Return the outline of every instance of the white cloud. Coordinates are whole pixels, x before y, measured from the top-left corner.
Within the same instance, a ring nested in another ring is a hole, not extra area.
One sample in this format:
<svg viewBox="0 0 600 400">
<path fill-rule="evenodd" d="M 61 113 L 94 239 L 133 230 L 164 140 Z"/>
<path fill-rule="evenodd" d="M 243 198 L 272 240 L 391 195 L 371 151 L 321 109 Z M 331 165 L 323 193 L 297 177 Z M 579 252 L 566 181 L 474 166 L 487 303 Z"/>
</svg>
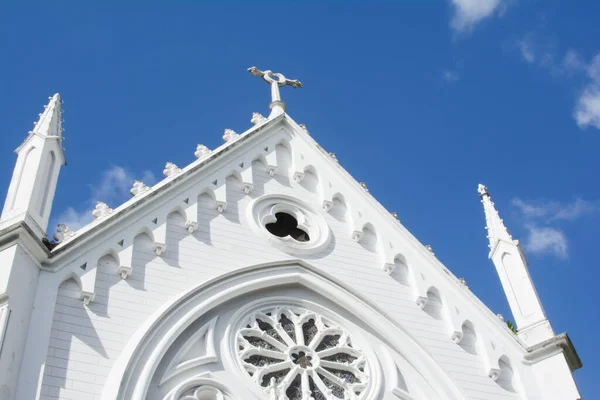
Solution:
<svg viewBox="0 0 600 400">
<path fill-rule="evenodd" d="M 600 203 L 596 202 L 592 202 L 579 198 L 570 203 L 564 204 L 557 201 L 539 201 L 529 202 L 516 198 L 511 201 L 518 211 L 520 219 L 527 231 L 527 236 L 524 243 L 524 247 L 528 253 L 539 255 L 552 255 L 565 260 L 568 256 L 568 241 L 566 236 L 563 231 L 553 225 L 566 221 L 574 221 L 586 215 L 600 212 Z"/>
<path fill-rule="evenodd" d="M 586 69 L 587 74 L 589 78 L 589 82 L 582 91 L 577 102 L 574 113 L 574 117 L 579 127 L 583 129 L 590 127 L 595 127 L 596 129 L 600 129 L 600 52 L 593 59 Z"/>
<path fill-rule="evenodd" d="M 122 167 L 114 165 L 104 172 L 99 183 L 89 185 L 90 191 L 90 196 L 80 208 L 69 207 L 58 215 L 55 219 L 57 223 L 62 223 L 68 226 L 71 230 L 76 230 L 87 224 L 93 220 L 92 212 L 98 201 L 104 202 L 114 209 L 131 197 L 129 191 L 132 186 L 134 179 L 134 174 Z M 156 181 L 151 171 L 144 171 L 138 179 L 149 185 L 153 185 Z"/>
<path fill-rule="evenodd" d="M 454 14 L 451 21 L 451 27 L 457 31 L 466 31 L 471 29 L 482 20 L 496 14 L 501 14 L 505 0 L 451 0 L 452 5 L 454 10 Z"/>
<path fill-rule="evenodd" d="M 527 227 L 528 233 L 524 246 L 528 252 L 538 255 L 553 255 L 561 259 L 566 259 L 568 256 L 568 246 L 566 237 L 563 232 L 555 228 L 549 227 L 540 227 L 531 225 Z"/>
<path fill-rule="evenodd" d="M 460 76 L 459 75 L 456 71 L 446 70 L 445 70 L 442 75 L 442 78 L 446 81 L 451 83 L 460 80 Z"/>
<path fill-rule="evenodd" d="M 527 63 L 531 64 L 535 62 L 536 58 L 533 46 L 533 43 L 531 39 L 527 38 L 517 41 L 517 45 L 520 51 L 523 58 Z"/>
<path fill-rule="evenodd" d="M 562 66 L 563 70 L 567 73 L 571 73 L 580 71 L 585 68 L 585 63 L 579 53 L 572 49 L 569 49 L 565 55 L 563 59 Z"/>
<path fill-rule="evenodd" d="M 579 198 L 568 204 L 562 204 L 556 201 L 548 201 L 526 202 L 518 198 L 512 199 L 512 204 L 517 207 L 524 218 L 528 220 L 535 220 L 547 222 L 562 220 L 571 221 L 575 220 L 584 215 L 594 213 L 600 211 L 600 205 L 596 203 Z"/>
</svg>

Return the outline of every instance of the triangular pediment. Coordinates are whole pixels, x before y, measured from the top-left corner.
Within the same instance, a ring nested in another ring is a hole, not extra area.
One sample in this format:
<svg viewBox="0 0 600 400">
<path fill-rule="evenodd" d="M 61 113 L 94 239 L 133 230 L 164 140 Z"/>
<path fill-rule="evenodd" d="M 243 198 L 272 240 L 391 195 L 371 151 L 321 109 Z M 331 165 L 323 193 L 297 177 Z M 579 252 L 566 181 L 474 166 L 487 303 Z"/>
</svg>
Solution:
<svg viewBox="0 0 600 400">
<path fill-rule="evenodd" d="M 483 377 L 495 379 L 501 374 L 501 357 L 510 352 L 521 352 L 525 349 L 514 334 L 486 307 L 436 258 L 431 249 L 419 242 L 401 223 L 395 213 L 390 213 L 372 196 L 364 184 L 357 182 L 340 164 L 334 155 L 328 153 L 299 125 L 286 113 L 261 122 L 238 136 L 230 132 L 227 143 L 212 151 L 200 151 L 196 161 L 183 168 L 167 165 L 164 180 L 150 188 L 138 184 L 137 194 L 124 204 L 104 214 L 56 246 L 45 268 L 66 277 L 75 277 L 81 286 L 84 303 L 94 305 L 99 267 L 107 257 L 116 267 L 110 274 L 126 280 L 145 279 L 137 269 L 150 263 L 167 275 L 183 268 L 200 271 L 229 271 L 258 263 L 294 259 L 318 260 L 324 268 L 359 277 L 364 280 L 395 288 L 387 296 L 401 296 L 407 315 L 431 319 L 438 339 L 444 346 L 478 354 Z M 294 233 L 285 233 L 291 224 Z M 292 224 L 285 214 L 294 218 Z"/>
</svg>

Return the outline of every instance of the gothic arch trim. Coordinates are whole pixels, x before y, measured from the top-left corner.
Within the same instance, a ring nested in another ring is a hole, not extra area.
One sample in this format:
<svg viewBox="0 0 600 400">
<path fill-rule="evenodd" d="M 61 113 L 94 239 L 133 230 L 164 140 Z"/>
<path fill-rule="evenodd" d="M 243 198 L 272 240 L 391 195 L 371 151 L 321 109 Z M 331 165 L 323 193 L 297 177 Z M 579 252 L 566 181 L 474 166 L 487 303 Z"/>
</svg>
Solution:
<svg viewBox="0 0 600 400">
<path fill-rule="evenodd" d="M 300 260 L 255 265 L 223 275 L 192 288 L 173 301 L 163 306 L 140 327 L 130 340 L 113 366 L 105 385 L 101 400 L 144 400 L 149 386 L 157 367 L 168 349 L 184 330 L 203 315 L 218 306 L 241 295 L 257 290 L 291 284 L 299 284 L 313 290 L 353 311 L 357 318 L 367 322 L 377 332 L 386 332 L 385 341 L 399 353 L 422 375 L 431 377 L 430 382 L 440 397 L 449 400 L 460 400 L 464 399 L 459 390 L 438 364 L 404 328 L 396 323 L 373 303 L 333 277 Z"/>
</svg>

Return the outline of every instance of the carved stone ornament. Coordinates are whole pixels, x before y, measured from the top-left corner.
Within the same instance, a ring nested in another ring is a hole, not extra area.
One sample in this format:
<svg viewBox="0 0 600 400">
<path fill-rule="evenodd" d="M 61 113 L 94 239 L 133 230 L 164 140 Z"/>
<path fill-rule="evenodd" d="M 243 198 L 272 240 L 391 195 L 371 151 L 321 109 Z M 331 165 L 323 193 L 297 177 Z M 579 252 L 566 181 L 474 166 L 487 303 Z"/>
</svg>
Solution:
<svg viewBox="0 0 600 400">
<path fill-rule="evenodd" d="M 113 209 L 109 207 L 106 203 L 102 202 L 97 202 L 95 209 L 93 210 L 92 214 L 95 218 L 96 219 L 100 219 L 106 217 L 112 213 Z"/>
<path fill-rule="evenodd" d="M 137 180 L 133 182 L 133 186 L 130 192 L 133 196 L 137 196 L 141 194 L 150 190 L 150 188 L 142 182 Z"/>
<path fill-rule="evenodd" d="M 213 152 L 208 147 L 202 144 L 198 144 L 196 148 L 196 150 L 194 154 L 196 158 L 201 159 L 199 158 L 203 158 L 211 154 Z"/>
<path fill-rule="evenodd" d="M 163 171 L 163 175 L 168 178 L 176 175 L 180 173 L 181 172 L 181 168 L 177 167 L 178 166 L 173 163 L 169 162 L 167 162 Z"/>
<path fill-rule="evenodd" d="M 281 305 L 261 308 L 242 320 L 242 326 L 237 331 L 235 342 L 237 361 L 250 378 L 265 394 L 265 398 L 274 399 L 304 400 L 313 399 L 331 400 L 344 399 L 362 400 L 369 398 L 372 386 L 372 370 L 365 353 L 357 346 L 352 335 L 339 324 L 316 312 L 301 307 Z"/>
<path fill-rule="evenodd" d="M 253 228 L 277 248 L 291 254 L 300 254 L 315 253 L 325 248 L 331 239 L 330 229 L 320 212 L 309 205 L 293 197 L 282 195 L 264 195 L 253 202 L 249 210 L 249 218 L 253 223 Z"/>
<path fill-rule="evenodd" d="M 235 139 L 239 137 L 239 134 L 238 134 L 234 131 L 231 129 L 225 129 L 224 131 L 223 140 L 226 142 L 228 142 Z"/>
<path fill-rule="evenodd" d="M 53 236 L 55 240 L 59 243 L 60 243 L 70 238 L 75 235 L 75 232 L 70 229 L 64 224 L 58 224 L 56 233 Z"/>
<path fill-rule="evenodd" d="M 262 115 L 260 113 L 254 112 L 252 115 L 251 123 L 254 125 L 257 125 L 267 121 L 267 118 L 266 118 Z"/>
<path fill-rule="evenodd" d="M 308 135 L 309 133 L 309 132 L 305 124 L 299 124 L 300 128 L 304 130 Z"/>
</svg>

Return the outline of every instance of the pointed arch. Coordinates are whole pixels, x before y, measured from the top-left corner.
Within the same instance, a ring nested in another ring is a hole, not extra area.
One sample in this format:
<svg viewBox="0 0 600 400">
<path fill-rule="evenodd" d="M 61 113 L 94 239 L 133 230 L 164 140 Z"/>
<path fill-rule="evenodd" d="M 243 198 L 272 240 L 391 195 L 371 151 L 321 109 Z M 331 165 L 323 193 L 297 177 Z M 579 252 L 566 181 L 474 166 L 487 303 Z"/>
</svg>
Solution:
<svg viewBox="0 0 600 400">
<path fill-rule="evenodd" d="M 430 382 L 435 382 L 439 398 L 450 400 L 458 400 L 464 398 L 453 382 L 441 368 L 407 331 L 367 298 L 331 276 L 324 273 L 300 260 L 281 263 L 271 263 L 252 266 L 226 274 L 190 289 L 171 302 L 162 307 L 140 327 L 130 340 L 115 363 L 107 380 L 102 395 L 101 400 L 141 400 L 145 398 L 147 389 L 160 363 L 167 351 L 186 329 L 212 310 L 232 299 L 261 290 L 284 287 L 296 284 L 318 293 L 328 300 L 337 302 L 346 309 L 352 311 L 356 318 L 363 322 L 375 332 L 385 332 L 385 341 L 422 375 Z"/>
</svg>

